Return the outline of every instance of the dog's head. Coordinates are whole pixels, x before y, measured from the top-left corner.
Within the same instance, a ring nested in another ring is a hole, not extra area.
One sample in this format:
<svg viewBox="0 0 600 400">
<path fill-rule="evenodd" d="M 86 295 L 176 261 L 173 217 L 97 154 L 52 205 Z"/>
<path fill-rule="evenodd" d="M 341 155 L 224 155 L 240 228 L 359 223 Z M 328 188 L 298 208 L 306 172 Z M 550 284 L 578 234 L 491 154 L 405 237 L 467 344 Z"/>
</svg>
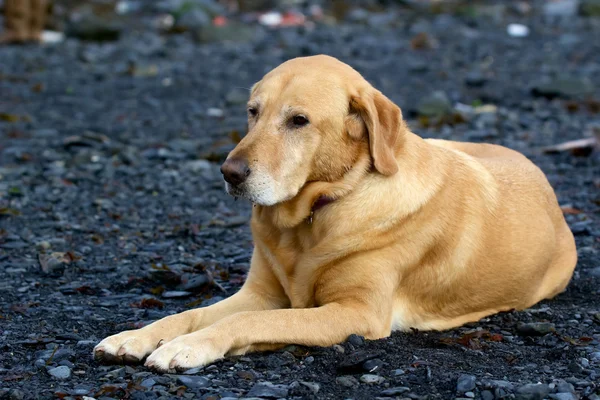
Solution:
<svg viewBox="0 0 600 400">
<path fill-rule="evenodd" d="M 271 206 L 294 198 L 306 183 L 316 181 L 333 182 L 342 178 L 353 166 L 357 159 L 366 153 L 370 154 L 374 172 L 386 175 L 394 175 L 398 169 L 395 152 L 404 129 L 400 109 L 379 91 L 374 88 L 356 71 L 349 66 L 329 56 L 320 55 L 289 60 L 270 72 L 252 88 L 248 105 L 248 133 L 231 152 L 221 168 L 228 193 L 248 199 L 254 203 L 265 206 Z"/>
</svg>

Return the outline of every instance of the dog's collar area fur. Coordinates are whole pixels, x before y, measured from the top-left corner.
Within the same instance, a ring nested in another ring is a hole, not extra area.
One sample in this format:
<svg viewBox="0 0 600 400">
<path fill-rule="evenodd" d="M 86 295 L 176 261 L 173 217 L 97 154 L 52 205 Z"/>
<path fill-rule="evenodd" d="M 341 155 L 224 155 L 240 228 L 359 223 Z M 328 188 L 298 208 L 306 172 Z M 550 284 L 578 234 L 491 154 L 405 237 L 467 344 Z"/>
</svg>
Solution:
<svg viewBox="0 0 600 400">
<path fill-rule="evenodd" d="M 307 218 L 307 222 L 309 225 L 312 224 L 313 220 L 314 213 L 320 209 L 331 203 L 335 201 L 333 198 L 325 196 L 320 196 L 313 204 L 311 208 L 309 216 Z"/>
</svg>

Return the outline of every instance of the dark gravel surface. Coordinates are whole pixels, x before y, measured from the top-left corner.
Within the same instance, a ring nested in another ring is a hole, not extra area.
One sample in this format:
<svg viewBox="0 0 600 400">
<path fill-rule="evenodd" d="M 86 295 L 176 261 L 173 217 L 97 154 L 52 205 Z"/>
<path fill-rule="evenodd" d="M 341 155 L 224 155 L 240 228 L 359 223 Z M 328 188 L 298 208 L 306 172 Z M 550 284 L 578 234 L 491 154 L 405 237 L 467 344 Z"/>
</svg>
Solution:
<svg viewBox="0 0 600 400">
<path fill-rule="evenodd" d="M 597 18 L 573 16 L 558 20 L 545 18 L 540 9 L 499 8 L 497 2 L 480 10 L 477 19 L 467 13 L 434 15 L 394 8 L 383 14 L 355 11 L 335 27 L 321 22 L 312 29 L 253 30 L 243 42 L 199 44 L 192 34 L 162 35 L 151 29 L 124 29 L 118 42 L 85 42 L 70 38 L 60 45 L 37 47 L 0 47 L 0 398 L 206 398 L 435 398 L 600 399 L 600 157 L 585 151 L 545 154 L 542 147 L 590 135 L 600 127 L 600 23 Z M 237 291 L 248 268 L 252 242 L 247 222 L 251 205 L 226 196 L 218 165 L 244 132 L 247 89 L 268 70 L 291 57 L 326 52 L 351 64 L 402 107 L 414 130 L 423 136 L 499 143 L 523 152 L 545 171 L 576 235 L 580 261 L 568 291 L 527 311 L 504 313 L 452 331 L 395 333 L 390 338 L 369 343 L 356 336 L 331 349 L 290 347 L 285 351 L 232 358 L 180 375 L 158 375 L 140 366 L 99 365 L 91 357 L 92 346 L 106 336 L 192 307 L 207 305 Z M 529 37 L 510 38 L 505 27 L 515 21 L 530 26 Z"/>
</svg>

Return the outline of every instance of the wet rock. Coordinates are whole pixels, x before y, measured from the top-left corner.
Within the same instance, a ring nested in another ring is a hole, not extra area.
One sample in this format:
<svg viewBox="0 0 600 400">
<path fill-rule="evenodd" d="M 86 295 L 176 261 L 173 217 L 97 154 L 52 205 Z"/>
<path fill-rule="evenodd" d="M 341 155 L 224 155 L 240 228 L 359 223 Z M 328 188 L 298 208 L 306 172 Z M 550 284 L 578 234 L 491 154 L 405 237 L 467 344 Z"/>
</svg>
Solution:
<svg viewBox="0 0 600 400">
<path fill-rule="evenodd" d="M 555 394 L 550 394 L 549 397 L 550 399 L 557 400 L 577 400 L 580 398 L 573 393 L 557 393 Z"/>
<path fill-rule="evenodd" d="M 344 354 L 345 352 L 345 350 L 343 346 L 337 344 L 333 346 L 333 348 L 337 353 Z M 600 276 L 600 267 L 599 270 L 599 275 L 597 276 Z"/>
<path fill-rule="evenodd" d="M 472 390 L 476 387 L 475 383 L 476 381 L 476 377 L 472 375 L 468 375 L 464 374 L 458 378 L 456 390 L 460 393 L 464 393 Z"/>
<path fill-rule="evenodd" d="M 543 400 L 550 392 L 550 387 L 546 384 L 527 384 L 517 388 L 515 395 L 517 400 Z"/>
<path fill-rule="evenodd" d="M 383 365 L 384 364 L 382 360 L 378 359 L 371 359 L 373 360 L 368 360 L 363 363 L 362 367 L 364 371 L 369 372 L 374 372 L 380 369 Z"/>
<path fill-rule="evenodd" d="M 402 394 L 410 391 L 410 388 L 406 387 L 394 387 L 382 391 L 379 396 L 398 396 Z"/>
<path fill-rule="evenodd" d="M 320 385 L 319 383 L 311 382 L 307 382 L 301 381 L 300 384 L 308 388 L 313 394 L 317 394 L 318 393 L 320 389 Z"/>
<path fill-rule="evenodd" d="M 22 391 L 18 389 L 10 389 L 7 394 L 7 398 L 10 400 L 23 400 L 25 397 L 25 393 Z M 1 391 L 0 394 L 2 394 Z"/>
<path fill-rule="evenodd" d="M 204 388 L 210 386 L 211 382 L 206 378 L 202 376 L 184 375 L 177 375 L 175 377 L 178 383 L 183 385 L 189 388 L 195 389 Z"/>
<path fill-rule="evenodd" d="M 46 361 L 51 359 L 54 362 L 58 362 L 63 360 L 74 359 L 76 355 L 75 351 L 74 351 L 69 348 L 63 347 L 65 348 L 43 350 L 35 353 L 35 357 Z"/>
<path fill-rule="evenodd" d="M 466 75 L 465 80 L 466 85 L 472 87 L 480 87 L 484 85 L 487 81 L 487 79 L 484 74 L 480 71 L 474 70 L 475 71 L 471 71 Z"/>
<path fill-rule="evenodd" d="M 212 23 L 211 18 L 206 12 L 199 7 L 193 7 L 189 10 L 181 13 L 181 15 L 177 18 L 173 27 L 174 30 L 182 30 L 199 29 Z"/>
<path fill-rule="evenodd" d="M 363 366 L 366 361 L 374 359 L 380 356 L 382 354 L 379 352 L 375 352 L 357 351 L 352 353 L 347 356 L 339 363 L 338 367 L 338 371 L 342 373 L 356 373 L 364 371 Z"/>
<path fill-rule="evenodd" d="M 360 377 L 360 381 L 367 384 L 377 384 L 382 383 L 386 379 L 378 375 L 372 374 L 365 374 Z"/>
<path fill-rule="evenodd" d="M 65 380 L 71 377 L 71 370 L 69 367 L 65 366 L 58 366 L 60 367 L 53 368 L 48 370 L 48 374 L 49 374 L 55 378 L 61 380 Z"/>
<path fill-rule="evenodd" d="M 494 400 L 494 395 L 491 391 L 487 390 L 482 390 L 480 394 L 482 400 Z"/>
<path fill-rule="evenodd" d="M 517 331 L 520 335 L 525 336 L 542 336 L 555 331 L 555 327 L 554 324 L 546 322 L 532 322 L 530 323 L 519 323 L 517 327 Z"/>
<path fill-rule="evenodd" d="M 560 0 L 558 1 L 546 2 L 543 7 L 543 12 L 545 16 L 553 19 L 556 18 L 570 18 L 576 15 L 578 11 L 579 5 L 579 0 Z"/>
<path fill-rule="evenodd" d="M 247 394 L 248 397 L 271 398 L 285 398 L 288 394 L 288 386 L 284 385 L 279 385 L 273 384 L 269 382 L 261 382 L 255 384 L 250 390 Z"/>
<path fill-rule="evenodd" d="M 150 389 L 151 388 L 156 384 L 156 382 L 155 380 L 151 378 L 146 378 L 148 379 L 144 379 L 140 384 L 140 386 Z"/>
<path fill-rule="evenodd" d="M 574 77 L 566 76 L 564 77 L 560 77 L 535 85 L 532 89 L 532 93 L 534 96 L 538 96 L 550 98 L 559 97 L 571 98 L 593 93 L 593 85 L 586 77 Z"/>
<path fill-rule="evenodd" d="M 182 284 L 180 288 L 183 291 L 196 293 L 202 291 L 207 285 L 211 284 L 212 280 L 207 274 L 199 274 L 192 276 L 187 280 L 184 275 Z"/>
<path fill-rule="evenodd" d="M 166 291 L 162 293 L 162 297 L 165 298 L 183 298 L 188 297 L 192 295 L 192 293 L 187 291 Z"/>
<path fill-rule="evenodd" d="M 430 95 L 425 97 L 420 100 L 417 106 L 417 113 L 422 116 L 431 117 L 442 117 L 451 113 L 452 111 L 452 107 L 450 101 L 444 92 L 436 91 Z"/>
<path fill-rule="evenodd" d="M 575 393 L 575 389 L 573 385 L 563 380 L 560 380 L 556 386 L 556 391 L 560 393 Z"/>
<path fill-rule="evenodd" d="M 347 339 L 347 342 L 351 343 L 352 345 L 356 347 L 362 347 L 360 346 L 364 345 L 364 337 L 355 334 L 351 334 Z"/>
<path fill-rule="evenodd" d="M 341 376 L 336 378 L 336 382 L 337 384 L 345 387 L 349 387 L 349 388 L 358 386 L 359 384 L 358 380 L 352 376 Z"/>
</svg>

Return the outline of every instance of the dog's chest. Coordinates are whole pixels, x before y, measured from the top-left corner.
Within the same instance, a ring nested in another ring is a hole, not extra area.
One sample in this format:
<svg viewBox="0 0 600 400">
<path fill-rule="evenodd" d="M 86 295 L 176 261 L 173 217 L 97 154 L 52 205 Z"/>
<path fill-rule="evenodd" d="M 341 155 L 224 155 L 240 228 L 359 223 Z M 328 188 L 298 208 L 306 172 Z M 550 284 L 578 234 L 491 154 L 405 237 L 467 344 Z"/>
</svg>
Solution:
<svg viewBox="0 0 600 400">
<path fill-rule="evenodd" d="M 292 308 L 306 308 L 315 306 L 314 286 L 315 266 L 306 261 L 311 257 L 309 253 L 302 251 L 302 247 L 296 241 L 291 238 L 282 237 L 280 241 L 275 245 L 267 246 L 268 258 L 270 262 L 272 270 L 285 292 L 290 302 Z"/>
</svg>

